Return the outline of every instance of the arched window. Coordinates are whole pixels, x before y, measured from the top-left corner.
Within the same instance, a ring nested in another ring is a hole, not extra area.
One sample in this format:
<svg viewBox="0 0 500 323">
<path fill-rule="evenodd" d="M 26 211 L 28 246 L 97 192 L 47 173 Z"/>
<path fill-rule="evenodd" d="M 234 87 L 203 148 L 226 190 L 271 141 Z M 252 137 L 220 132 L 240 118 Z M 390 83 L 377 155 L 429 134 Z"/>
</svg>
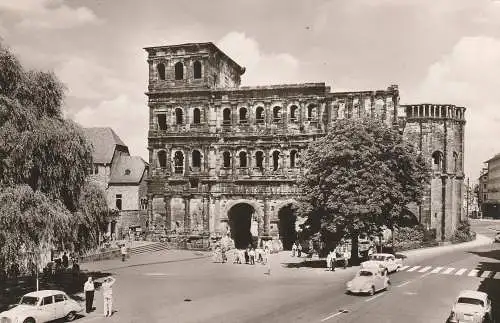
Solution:
<svg viewBox="0 0 500 323">
<path fill-rule="evenodd" d="M 174 173 L 178 174 L 182 174 L 184 171 L 184 156 L 182 151 L 176 151 L 174 155 Z"/>
<path fill-rule="evenodd" d="M 195 61 L 193 65 L 193 70 L 194 68 L 193 75 L 194 79 L 200 79 L 202 76 L 202 67 L 200 62 L 199 61 Z"/>
<path fill-rule="evenodd" d="M 245 151 L 241 151 L 239 154 L 239 166 L 243 168 L 246 168 L 247 166 L 247 153 Z"/>
<path fill-rule="evenodd" d="M 272 155 L 273 163 L 273 171 L 275 171 L 279 169 L 279 165 L 280 153 L 279 151 L 274 151 Z"/>
<path fill-rule="evenodd" d="M 225 108 L 223 111 L 223 124 L 226 125 L 231 124 L 231 112 L 229 108 Z"/>
<path fill-rule="evenodd" d="M 179 62 L 175 64 L 175 79 L 178 80 L 182 80 L 184 77 L 183 73 L 184 71 L 184 67 L 182 62 Z"/>
<path fill-rule="evenodd" d="M 312 104 L 308 106 L 307 113 L 307 120 L 309 121 L 316 120 L 317 118 L 317 107 L 314 105 Z"/>
<path fill-rule="evenodd" d="M 294 122 L 298 120 L 297 111 L 298 113 L 298 107 L 294 105 L 290 107 L 290 121 Z"/>
<path fill-rule="evenodd" d="M 197 150 L 193 150 L 192 153 L 192 166 L 193 168 L 197 167 L 197 168 L 201 167 L 201 153 Z"/>
<path fill-rule="evenodd" d="M 163 63 L 159 63 L 157 66 L 158 79 L 159 78 L 161 80 L 165 80 L 165 65 Z"/>
<path fill-rule="evenodd" d="M 158 114 L 157 117 L 158 126 L 160 130 L 165 130 L 167 129 L 166 114 L 162 113 L 160 114 Z"/>
<path fill-rule="evenodd" d="M 435 151 L 432 155 L 432 169 L 436 171 L 442 171 L 443 169 L 443 154 L 439 151 Z"/>
<path fill-rule="evenodd" d="M 290 153 L 290 168 L 294 168 L 297 167 L 297 158 L 298 154 L 296 150 L 292 150 Z"/>
<path fill-rule="evenodd" d="M 263 167 L 264 153 L 261 151 L 257 151 L 255 156 L 256 160 L 256 167 L 260 168 L 261 170 Z"/>
<path fill-rule="evenodd" d="M 243 107 L 239 109 L 239 122 L 245 124 L 248 122 L 247 111 L 247 109 Z"/>
<path fill-rule="evenodd" d="M 178 125 L 182 125 L 184 123 L 183 116 L 183 110 L 180 108 L 176 108 L 175 110 L 175 114 L 176 124 Z"/>
<path fill-rule="evenodd" d="M 224 151 L 223 154 L 223 166 L 224 168 L 228 168 L 231 167 L 231 156 L 229 152 L 228 151 Z"/>
<path fill-rule="evenodd" d="M 262 107 L 257 107 L 256 112 L 256 123 L 259 124 L 263 124 L 265 120 L 264 108 Z"/>
<path fill-rule="evenodd" d="M 158 163 L 160 168 L 166 168 L 167 160 L 167 156 L 165 151 L 163 150 L 162 150 L 157 153 L 157 155 Z"/>
<path fill-rule="evenodd" d="M 453 152 L 453 165 L 454 173 L 457 173 L 459 170 L 459 165 L 458 154 L 455 152 Z"/>
<path fill-rule="evenodd" d="M 201 118 L 200 109 L 196 108 L 193 111 L 193 123 L 196 124 L 200 124 Z"/>
<path fill-rule="evenodd" d="M 273 121 L 276 122 L 280 122 L 282 118 L 282 116 L 281 107 L 277 106 L 276 105 L 273 109 Z"/>
</svg>

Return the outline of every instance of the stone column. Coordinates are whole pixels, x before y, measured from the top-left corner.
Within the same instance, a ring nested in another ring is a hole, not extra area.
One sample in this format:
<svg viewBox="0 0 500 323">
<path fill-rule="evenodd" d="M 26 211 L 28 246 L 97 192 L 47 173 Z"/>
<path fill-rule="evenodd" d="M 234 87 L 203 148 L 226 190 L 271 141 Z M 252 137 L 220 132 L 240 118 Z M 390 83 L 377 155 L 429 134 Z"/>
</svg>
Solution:
<svg viewBox="0 0 500 323">
<path fill-rule="evenodd" d="M 167 232 L 170 232 L 171 228 L 172 219 L 171 212 L 171 196 L 164 196 L 165 210 L 165 225 Z"/>
<path fill-rule="evenodd" d="M 210 231 L 209 224 L 209 220 L 210 216 L 209 211 L 209 196 L 205 195 L 204 195 L 202 199 L 203 206 L 202 209 L 202 215 L 203 227 L 203 231 L 207 233 Z"/>
<path fill-rule="evenodd" d="M 148 223 L 147 230 L 150 231 L 153 226 L 153 196 L 152 194 L 148 194 L 147 196 L 148 202 L 147 209 Z"/>
<path fill-rule="evenodd" d="M 264 201 L 264 235 L 269 236 L 270 234 L 270 212 L 269 201 L 265 195 L 263 199 Z"/>
<path fill-rule="evenodd" d="M 190 206 L 190 200 L 191 200 L 190 196 L 185 196 L 184 199 L 185 206 L 184 225 L 184 229 L 185 233 L 190 233 L 191 231 L 191 225 Z"/>
<path fill-rule="evenodd" d="M 376 108 L 375 105 L 375 99 L 373 95 L 371 95 L 370 98 L 370 117 L 373 117 L 375 114 L 376 113 L 375 108 Z"/>
<path fill-rule="evenodd" d="M 171 147 L 172 146 L 169 145 L 165 146 L 166 158 L 166 169 L 168 173 L 172 173 L 174 172 L 171 167 L 171 161 L 172 155 L 171 157 L 172 152 Z"/>
<path fill-rule="evenodd" d="M 189 174 L 189 149 L 185 149 L 183 150 L 184 154 L 184 175 L 185 175 Z"/>
<path fill-rule="evenodd" d="M 265 156 L 264 157 L 264 161 L 265 165 L 263 165 L 264 167 L 264 175 L 269 174 L 270 165 L 269 162 L 269 157 L 270 149 L 266 148 L 264 151 Z"/>
<path fill-rule="evenodd" d="M 214 225 L 214 229 L 216 233 L 220 233 L 220 220 L 221 216 L 220 211 L 221 213 L 220 204 L 220 195 L 216 195 L 214 196 L 215 200 L 215 204 Z"/>
<path fill-rule="evenodd" d="M 210 168 L 209 165 L 209 150 L 207 146 L 203 148 L 204 156 L 204 161 L 202 171 L 206 173 L 208 173 Z"/>
</svg>

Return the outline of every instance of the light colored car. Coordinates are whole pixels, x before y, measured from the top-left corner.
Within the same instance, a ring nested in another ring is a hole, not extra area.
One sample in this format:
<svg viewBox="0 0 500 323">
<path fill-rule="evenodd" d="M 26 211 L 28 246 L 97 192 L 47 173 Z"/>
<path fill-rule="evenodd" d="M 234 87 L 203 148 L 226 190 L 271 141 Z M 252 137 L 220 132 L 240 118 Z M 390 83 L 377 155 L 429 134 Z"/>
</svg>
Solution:
<svg viewBox="0 0 500 323">
<path fill-rule="evenodd" d="M 380 253 L 375 253 L 369 256 L 369 260 L 361 263 L 361 268 L 373 267 L 374 265 L 378 265 L 386 269 L 387 273 L 398 271 L 402 266 L 403 268 L 403 263 L 402 258 L 397 258 L 394 254 Z"/>
<path fill-rule="evenodd" d="M 352 280 L 346 283 L 346 292 L 355 294 L 360 293 L 366 293 L 372 295 L 381 290 L 388 290 L 390 287 L 390 283 L 389 279 L 385 270 L 377 267 L 371 267 L 369 268 L 360 269 L 360 270 Z"/>
<path fill-rule="evenodd" d="M 495 239 L 494 237 L 495 242 L 500 242 L 500 232 L 496 234 Z"/>
<path fill-rule="evenodd" d="M 478 323 L 493 323 L 494 321 L 492 315 L 491 301 L 486 293 L 478 291 L 465 290 L 460 292 L 454 304 L 447 322 L 450 323 L 463 323 L 467 322 Z"/>
<path fill-rule="evenodd" d="M 22 297 L 19 303 L 7 311 L 0 313 L 0 323 L 41 323 L 63 318 L 67 321 L 71 321 L 75 319 L 77 314 L 83 310 L 82 306 L 77 302 L 69 297 L 66 293 L 56 290 L 43 290 L 39 291 L 33 292 L 27 294 Z"/>
</svg>

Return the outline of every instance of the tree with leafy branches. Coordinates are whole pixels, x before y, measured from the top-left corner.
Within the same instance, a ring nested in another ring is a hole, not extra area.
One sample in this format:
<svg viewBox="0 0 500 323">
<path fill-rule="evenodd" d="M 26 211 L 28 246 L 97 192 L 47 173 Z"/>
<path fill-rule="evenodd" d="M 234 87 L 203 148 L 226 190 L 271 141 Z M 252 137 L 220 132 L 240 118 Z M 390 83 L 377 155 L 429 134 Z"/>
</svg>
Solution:
<svg viewBox="0 0 500 323">
<path fill-rule="evenodd" d="M 298 214 L 306 218 L 303 228 L 302 236 L 322 243 L 328 249 L 333 249 L 343 237 L 350 238 L 352 242 L 351 258 L 354 262 L 358 261 L 358 238 L 361 233 L 378 234 L 380 229 L 384 225 L 392 229 L 400 223 L 404 222 L 408 204 L 421 201 L 425 186 L 430 180 L 429 168 L 421 156 L 411 144 L 404 140 L 402 134 L 395 128 L 389 127 L 380 121 L 366 118 L 339 120 L 332 124 L 325 135 L 310 144 L 302 159 L 302 164 L 307 170 L 298 182 L 301 193 L 299 200 Z"/>
<path fill-rule="evenodd" d="M 82 251 L 95 247 L 98 242 L 98 232 L 102 227 L 108 210 L 103 192 L 87 180 L 88 169 L 92 166 L 92 148 L 79 125 L 63 117 L 62 109 L 65 88 L 53 73 L 34 70 L 25 70 L 14 54 L 0 43 L 0 262 L 5 266 L 11 263 L 21 265 L 39 264 L 43 253 L 53 248 L 62 248 Z"/>
</svg>

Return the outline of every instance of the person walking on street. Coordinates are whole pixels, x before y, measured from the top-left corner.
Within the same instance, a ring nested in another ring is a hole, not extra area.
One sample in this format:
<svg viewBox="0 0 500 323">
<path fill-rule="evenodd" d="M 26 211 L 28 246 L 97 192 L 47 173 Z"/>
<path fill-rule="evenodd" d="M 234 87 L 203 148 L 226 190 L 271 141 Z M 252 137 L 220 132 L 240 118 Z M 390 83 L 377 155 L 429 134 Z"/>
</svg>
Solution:
<svg viewBox="0 0 500 323">
<path fill-rule="evenodd" d="M 331 271 L 332 263 L 332 252 L 330 251 L 327 256 L 326 258 L 326 262 L 327 270 L 330 271 Z"/>
<path fill-rule="evenodd" d="M 85 282 L 84 287 L 86 306 L 86 313 L 90 313 L 92 310 L 95 288 L 94 283 L 91 276 L 87 278 L 89 279 Z"/>
<path fill-rule="evenodd" d="M 252 246 L 249 252 L 249 257 L 250 263 L 251 265 L 255 265 L 255 251 Z"/>
<path fill-rule="evenodd" d="M 297 256 L 300 257 L 301 257 L 302 249 L 302 245 L 299 243 L 297 247 Z"/>
<path fill-rule="evenodd" d="M 69 264 L 69 259 L 66 253 L 67 252 L 64 252 L 62 258 L 62 264 L 64 269 L 68 268 Z"/>
<path fill-rule="evenodd" d="M 265 259 L 267 268 L 267 272 L 264 274 L 271 275 L 271 268 L 270 253 L 270 249 L 266 244 L 264 251 L 265 255 Z"/>
<path fill-rule="evenodd" d="M 127 248 L 125 244 L 126 243 L 122 244 L 121 249 L 122 262 L 124 262 L 127 256 Z"/>
<path fill-rule="evenodd" d="M 295 255 L 297 251 L 297 246 L 295 242 L 294 242 L 292 246 L 292 257 L 295 257 Z"/>
<path fill-rule="evenodd" d="M 349 257 L 349 253 L 347 249 L 345 249 L 343 253 L 344 269 L 346 269 L 348 264 Z"/>
<path fill-rule="evenodd" d="M 112 285 L 115 283 L 116 279 L 110 276 L 104 280 L 102 286 L 104 302 L 104 313 L 105 317 L 110 317 L 112 314 Z"/>
</svg>

